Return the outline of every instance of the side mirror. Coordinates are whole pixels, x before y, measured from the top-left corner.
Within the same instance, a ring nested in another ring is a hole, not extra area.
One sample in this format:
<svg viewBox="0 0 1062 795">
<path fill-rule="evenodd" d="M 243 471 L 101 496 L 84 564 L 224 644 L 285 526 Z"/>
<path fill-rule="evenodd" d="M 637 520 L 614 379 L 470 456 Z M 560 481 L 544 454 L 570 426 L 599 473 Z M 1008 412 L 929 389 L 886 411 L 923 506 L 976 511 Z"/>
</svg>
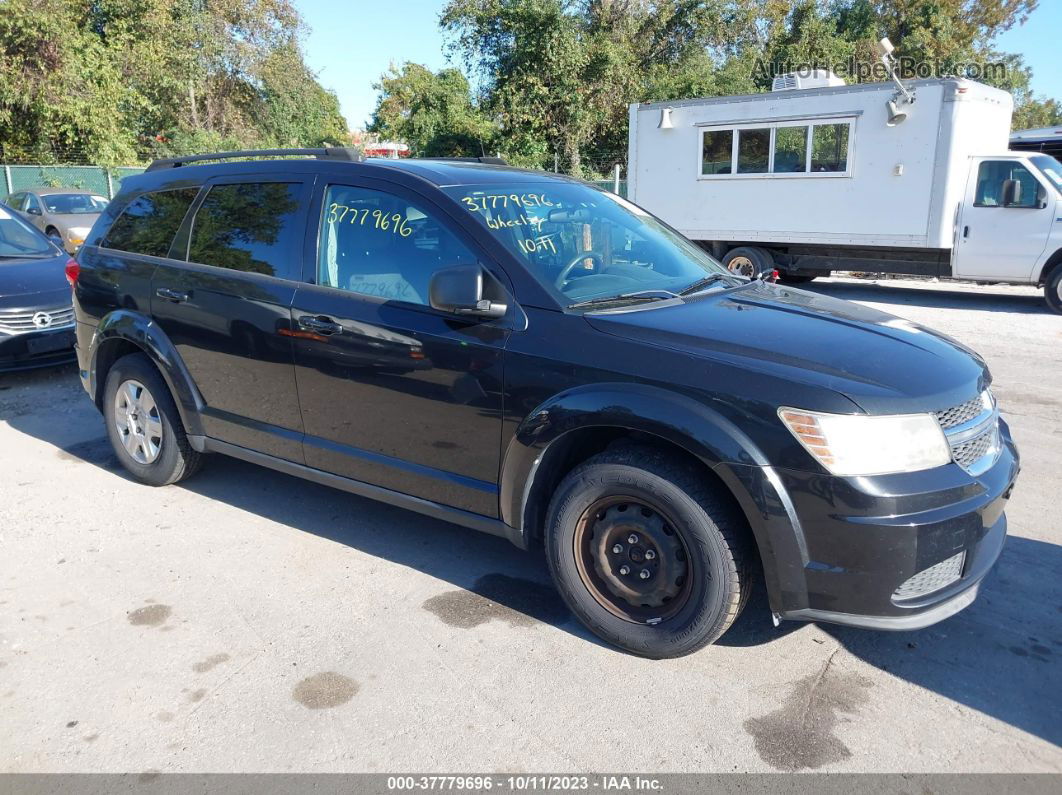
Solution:
<svg viewBox="0 0 1062 795">
<path fill-rule="evenodd" d="M 27 213 L 33 215 L 42 215 L 42 212 L 40 208 L 32 206 L 27 209 Z"/>
<path fill-rule="evenodd" d="M 1011 207 L 1020 205 L 1021 199 L 1021 185 L 1019 181 L 1012 179 L 1003 180 L 1002 187 L 1001 203 L 1005 207 Z"/>
<path fill-rule="evenodd" d="M 484 297 L 484 271 L 479 265 L 458 265 L 436 271 L 432 276 L 429 287 L 429 301 L 431 308 L 458 315 L 490 319 L 502 318 L 507 313 L 507 304 L 490 300 Z"/>
</svg>

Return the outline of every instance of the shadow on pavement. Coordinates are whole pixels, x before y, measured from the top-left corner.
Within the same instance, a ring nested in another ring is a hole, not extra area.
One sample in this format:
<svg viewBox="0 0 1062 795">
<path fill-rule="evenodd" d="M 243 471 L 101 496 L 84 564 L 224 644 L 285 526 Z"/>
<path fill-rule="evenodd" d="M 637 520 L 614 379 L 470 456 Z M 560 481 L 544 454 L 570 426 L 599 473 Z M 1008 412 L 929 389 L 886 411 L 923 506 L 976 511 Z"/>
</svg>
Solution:
<svg viewBox="0 0 1062 795">
<path fill-rule="evenodd" d="M 983 584 L 980 597 L 970 608 L 938 625 L 917 632 L 881 633 L 820 624 L 820 628 L 853 654 L 881 670 L 1056 744 L 1062 741 L 1062 546 L 1015 536 L 1008 538 L 999 563 Z M 477 615 L 546 622 L 589 642 L 601 643 L 573 618 L 551 585 L 542 552 L 525 553 L 503 540 L 222 456 L 214 456 L 203 473 L 179 486 L 192 492 L 428 574 L 453 585 L 457 590 L 443 594 L 438 612 L 427 603 L 419 605 L 453 626 L 473 626 Z M 86 401 L 77 405 L 77 436 L 63 423 L 50 422 L 47 412 L 19 410 L 19 401 L 4 403 L 4 381 L 0 379 L 0 421 L 55 446 L 60 457 L 77 458 L 126 478 L 104 436 L 101 418 Z M 767 646 L 805 625 L 788 621 L 774 628 L 761 579 L 744 612 L 718 644 L 733 647 Z M 64 390 L 83 399 L 74 373 L 22 375 L 18 381 L 39 388 Z M 501 606 L 503 615 L 492 614 L 489 605 Z"/>
<path fill-rule="evenodd" d="M 992 286 L 983 287 L 976 290 L 941 290 L 939 284 L 928 282 L 926 288 L 892 286 L 885 280 L 865 284 L 848 282 L 814 282 L 795 286 L 800 289 L 847 300 L 872 302 L 878 304 L 907 305 L 933 308 L 960 309 L 1030 314 L 1050 314 L 1041 294 L 1031 295 L 1019 295 L 991 290 Z"/>
</svg>

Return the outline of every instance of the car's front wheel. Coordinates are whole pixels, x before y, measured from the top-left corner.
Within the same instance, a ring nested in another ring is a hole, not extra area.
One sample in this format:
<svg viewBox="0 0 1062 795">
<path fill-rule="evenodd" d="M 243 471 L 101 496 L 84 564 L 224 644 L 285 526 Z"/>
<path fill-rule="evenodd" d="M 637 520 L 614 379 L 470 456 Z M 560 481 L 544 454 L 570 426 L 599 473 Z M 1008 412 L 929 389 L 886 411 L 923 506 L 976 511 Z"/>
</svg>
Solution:
<svg viewBox="0 0 1062 795">
<path fill-rule="evenodd" d="M 695 469 L 651 448 L 631 445 L 609 449 L 578 466 L 563 479 L 550 503 L 546 532 L 547 560 L 556 585 L 569 607 L 591 631 L 607 641 L 637 655 L 653 658 L 679 657 L 717 640 L 730 627 L 745 603 L 751 583 L 751 555 L 746 525 L 728 501 Z"/>
<path fill-rule="evenodd" d="M 116 454 L 123 466 L 137 479 L 150 485 L 160 486 L 174 483 L 193 474 L 200 467 L 203 456 L 191 448 L 175 404 L 166 384 L 150 360 L 144 354 L 130 354 L 116 361 L 108 371 L 103 398 L 103 411 L 109 438 Z"/>
<path fill-rule="evenodd" d="M 1048 277 L 1044 285 L 1044 295 L 1046 303 L 1053 312 L 1062 314 L 1062 265 L 1058 265 L 1051 273 Z"/>
</svg>

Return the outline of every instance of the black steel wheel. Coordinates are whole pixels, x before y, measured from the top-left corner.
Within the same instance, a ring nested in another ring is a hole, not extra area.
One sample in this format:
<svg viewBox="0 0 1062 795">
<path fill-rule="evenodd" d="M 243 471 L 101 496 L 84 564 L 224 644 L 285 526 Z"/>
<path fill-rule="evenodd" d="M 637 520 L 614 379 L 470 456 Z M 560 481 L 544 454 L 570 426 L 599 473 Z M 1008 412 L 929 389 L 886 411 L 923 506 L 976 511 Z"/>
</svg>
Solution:
<svg viewBox="0 0 1062 795">
<path fill-rule="evenodd" d="M 708 475 L 651 447 L 624 444 L 599 453 L 571 471 L 559 484 L 549 507 L 546 530 L 547 558 L 554 581 L 570 609 L 590 630 L 607 641 L 632 653 L 652 658 L 676 657 L 691 653 L 719 638 L 737 617 L 750 591 L 752 554 L 747 524 Z"/>
</svg>

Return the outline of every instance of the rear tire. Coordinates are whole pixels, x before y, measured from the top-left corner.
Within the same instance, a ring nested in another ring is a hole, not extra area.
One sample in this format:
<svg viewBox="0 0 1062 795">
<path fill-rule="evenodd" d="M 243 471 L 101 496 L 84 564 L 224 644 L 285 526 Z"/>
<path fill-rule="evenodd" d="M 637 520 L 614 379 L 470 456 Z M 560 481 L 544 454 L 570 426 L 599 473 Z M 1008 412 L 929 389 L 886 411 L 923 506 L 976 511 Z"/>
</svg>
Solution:
<svg viewBox="0 0 1062 795">
<path fill-rule="evenodd" d="M 562 480 L 549 506 L 546 528 L 546 557 L 556 586 L 570 609 L 589 629 L 604 640 L 633 654 L 656 659 L 685 656 L 717 640 L 738 617 L 752 586 L 752 554 L 746 523 L 732 505 L 712 489 L 701 473 L 652 448 L 625 444 L 605 451 L 580 464 Z"/>
<path fill-rule="evenodd" d="M 192 449 L 169 389 L 156 368 L 144 354 L 130 354 L 119 359 L 110 367 L 105 384 L 102 407 L 108 436 L 119 461 L 134 478 L 149 485 L 162 486 L 178 482 L 194 474 L 201 467 L 204 456 Z"/>
<path fill-rule="evenodd" d="M 1048 277 L 1044 285 L 1044 295 L 1047 306 L 1055 313 L 1062 314 L 1062 263 L 1054 268 Z"/>
<path fill-rule="evenodd" d="M 723 264 L 730 271 L 749 278 L 754 278 L 761 273 L 774 271 L 775 265 L 773 258 L 767 250 L 758 247 L 742 246 L 733 249 L 727 253 L 723 259 Z"/>
</svg>

